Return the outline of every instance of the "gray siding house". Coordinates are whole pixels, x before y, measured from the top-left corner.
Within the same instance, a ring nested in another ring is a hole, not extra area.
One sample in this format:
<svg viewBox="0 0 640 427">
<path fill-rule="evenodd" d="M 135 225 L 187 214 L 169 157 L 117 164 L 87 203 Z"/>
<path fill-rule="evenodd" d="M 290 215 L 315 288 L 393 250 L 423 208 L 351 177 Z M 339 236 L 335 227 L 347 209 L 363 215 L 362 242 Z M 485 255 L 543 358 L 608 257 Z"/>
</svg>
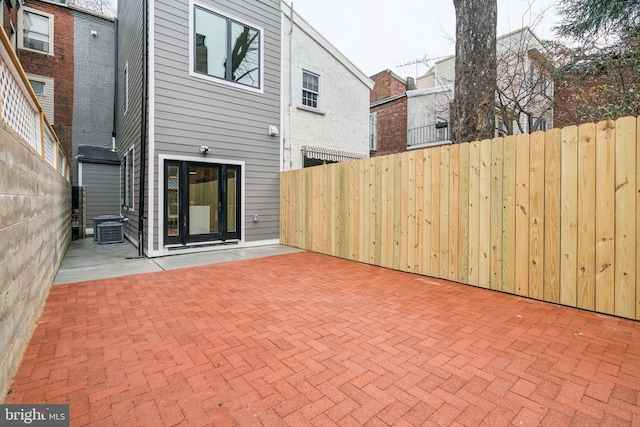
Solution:
<svg viewBox="0 0 640 427">
<path fill-rule="evenodd" d="M 280 105 L 280 81 L 281 22 L 279 0 L 154 0 L 129 0 L 118 2 L 118 71 L 116 147 L 121 163 L 121 212 L 125 217 L 125 235 L 149 257 L 209 250 L 233 246 L 246 246 L 275 243 L 279 240 Z M 148 22 L 146 36 L 148 56 L 145 64 L 143 54 L 145 13 Z"/>
</svg>

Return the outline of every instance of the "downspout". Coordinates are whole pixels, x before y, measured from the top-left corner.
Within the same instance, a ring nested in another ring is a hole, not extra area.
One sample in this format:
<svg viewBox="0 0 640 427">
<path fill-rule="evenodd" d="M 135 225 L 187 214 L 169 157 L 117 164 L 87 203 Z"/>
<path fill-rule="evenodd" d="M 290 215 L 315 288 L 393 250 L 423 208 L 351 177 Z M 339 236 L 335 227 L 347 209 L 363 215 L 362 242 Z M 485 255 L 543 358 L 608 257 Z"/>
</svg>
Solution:
<svg viewBox="0 0 640 427">
<path fill-rule="evenodd" d="M 142 97 L 141 120 L 141 134 L 140 165 L 139 202 L 138 235 L 138 256 L 143 258 L 144 254 L 143 241 L 144 243 L 144 220 L 145 198 L 145 186 L 147 138 L 147 116 L 148 102 L 147 98 L 148 86 L 148 15 L 149 9 L 148 4 L 148 0 L 143 0 L 143 41 L 142 64 Z"/>
<path fill-rule="evenodd" d="M 114 27 L 114 40 L 115 38 L 114 47 L 114 87 L 113 110 L 112 133 L 112 151 L 116 152 L 117 114 L 118 86 L 118 62 L 118 20 L 119 19 L 115 18 Z"/>
<path fill-rule="evenodd" d="M 291 156 L 292 138 L 292 122 L 293 118 L 291 113 L 292 107 L 292 40 L 294 15 L 294 4 L 291 0 L 290 7 L 290 19 L 289 42 L 289 65 L 288 63 L 289 71 L 289 90 L 288 115 L 289 119 L 288 128 L 289 126 L 288 132 L 284 133 L 288 136 L 289 142 L 289 156 Z M 286 141 L 284 137 L 283 138 L 282 170 L 287 170 L 286 165 Z M 289 163 L 291 163 L 291 159 L 289 159 Z"/>
</svg>

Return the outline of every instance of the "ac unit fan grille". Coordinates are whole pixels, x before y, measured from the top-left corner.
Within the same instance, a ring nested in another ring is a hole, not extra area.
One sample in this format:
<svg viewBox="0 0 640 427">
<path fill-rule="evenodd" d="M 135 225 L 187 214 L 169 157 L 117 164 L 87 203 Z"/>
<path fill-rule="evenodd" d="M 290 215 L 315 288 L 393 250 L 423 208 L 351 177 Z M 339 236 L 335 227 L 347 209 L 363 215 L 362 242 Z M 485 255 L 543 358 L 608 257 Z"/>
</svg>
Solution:
<svg viewBox="0 0 640 427">
<path fill-rule="evenodd" d="M 105 222 L 98 225 L 97 230 L 97 243 L 100 244 L 121 243 L 124 241 L 123 230 L 123 224 L 119 222 Z"/>
</svg>

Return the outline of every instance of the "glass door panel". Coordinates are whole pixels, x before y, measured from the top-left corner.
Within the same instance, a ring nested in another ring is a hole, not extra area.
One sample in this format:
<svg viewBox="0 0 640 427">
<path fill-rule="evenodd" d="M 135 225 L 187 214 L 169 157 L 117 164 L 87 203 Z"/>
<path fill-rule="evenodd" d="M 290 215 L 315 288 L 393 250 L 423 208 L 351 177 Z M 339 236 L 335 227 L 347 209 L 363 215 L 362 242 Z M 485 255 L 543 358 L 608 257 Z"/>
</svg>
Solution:
<svg viewBox="0 0 640 427">
<path fill-rule="evenodd" d="M 170 165 L 167 169 L 167 207 L 166 230 L 167 236 L 179 236 L 179 222 L 180 200 L 180 181 L 179 177 L 180 173 L 180 167 L 176 165 Z"/>
<path fill-rule="evenodd" d="M 233 233 L 237 232 L 238 208 L 237 193 L 238 195 L 237 184 L 237 171 L 234 169 L 227 169 L 227 199 L 226 214 L 227 218 L 226 225 L 226 231 L 229 233 Z"/>
<path fill-rule="evenodd" d="M 215 233 L 219 233 L 219 167 L 199 166 L 189 166 L 189 235 L 195 235 Z"/>
</svg>

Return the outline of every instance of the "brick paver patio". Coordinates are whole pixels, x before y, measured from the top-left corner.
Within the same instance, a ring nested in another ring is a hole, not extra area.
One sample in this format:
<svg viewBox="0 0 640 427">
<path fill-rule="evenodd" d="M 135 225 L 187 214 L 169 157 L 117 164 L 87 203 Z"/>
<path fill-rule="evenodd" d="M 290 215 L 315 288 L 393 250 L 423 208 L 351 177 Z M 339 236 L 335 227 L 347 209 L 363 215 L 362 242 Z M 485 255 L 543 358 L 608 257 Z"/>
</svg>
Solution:
<svg viewBox="0 0 640 427">
<path fill-rule="evenodd" d="M 53 287 L 44 312 L 4 403 L 70 403 L 71 426 L 91 425 L 240 426 L 327 426 L 508 425 L 537 426 L 640 425 L 640 323 L 548 304 L 481 289 L 355 263 L 313 253 L 294 254 Z"/>
</svg>

